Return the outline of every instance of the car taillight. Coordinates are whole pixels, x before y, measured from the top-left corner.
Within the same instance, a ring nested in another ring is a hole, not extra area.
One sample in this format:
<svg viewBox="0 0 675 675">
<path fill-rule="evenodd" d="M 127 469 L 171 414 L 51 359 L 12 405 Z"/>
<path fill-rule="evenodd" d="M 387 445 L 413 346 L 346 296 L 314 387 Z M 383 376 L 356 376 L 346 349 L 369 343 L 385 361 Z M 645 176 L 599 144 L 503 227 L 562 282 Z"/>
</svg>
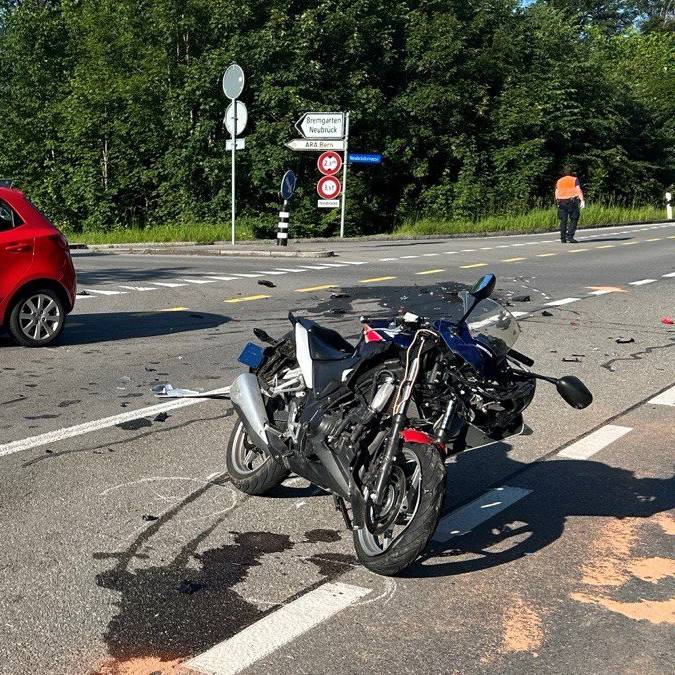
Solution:
<svg viewBox="0 0 675 675">
<path fill-rule="evenodd" d="M 49 234 L 47 238 L 51 241 L 57 244 L 61 249 L 65 251 L 69 251 L 69 246 L 67 241 L 63 235 L 59 232 L 55 233 L 50 235 Z"/>
</svg>

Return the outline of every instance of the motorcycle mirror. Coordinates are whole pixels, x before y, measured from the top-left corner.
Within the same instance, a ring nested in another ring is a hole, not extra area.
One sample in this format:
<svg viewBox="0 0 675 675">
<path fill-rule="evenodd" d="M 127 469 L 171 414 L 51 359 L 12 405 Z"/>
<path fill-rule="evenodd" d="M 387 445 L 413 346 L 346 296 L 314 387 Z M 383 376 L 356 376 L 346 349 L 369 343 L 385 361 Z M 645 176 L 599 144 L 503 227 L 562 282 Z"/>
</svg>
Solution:
<svg viewBox="0 0 675 675">
<path fill-rule="evenodd" d="M 592 403 L 593 397 L 590 391 L 579 378 L 569 375 L 558 379 L 556 382 L 556 388 L 561 397 L 572 407 L 578 409 L 582 409 L 587 407 Z"/>
<path fill-rule="evenodd" d="M 469 292 L 477 301 L 480 301 L 489 298 L 493 292 L 496 282 L 496 275 L 489 273 L 479 278 Z"/>
</svg>

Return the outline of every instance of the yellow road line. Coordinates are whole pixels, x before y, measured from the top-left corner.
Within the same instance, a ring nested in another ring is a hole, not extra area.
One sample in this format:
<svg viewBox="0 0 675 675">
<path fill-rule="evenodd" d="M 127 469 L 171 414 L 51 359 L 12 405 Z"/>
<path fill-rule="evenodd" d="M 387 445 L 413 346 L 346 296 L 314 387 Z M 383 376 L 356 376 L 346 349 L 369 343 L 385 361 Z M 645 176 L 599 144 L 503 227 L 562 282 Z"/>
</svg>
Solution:
<svg viewBox="0 0 675 675">
<path fill-rule="evenodd" d="M 440 273 L 447 271 L 444 269 L 431 269 L 433 270 L 429 270 L 416 273 L 416 275 L 426 275 Z"/>
<path fill-rule="evenodd" d="M 239 297 L 226 300 L 224 302 L 232 304 L 237 303 L 255 300 L 261 299 L 265 299 L 271 297 L 271 296 L 263 294 L 258 294 L 260 295 L 255 295 Z"/>
<path fill-rule="evenodd" d="M 666 237 L 670 239 L 675 239 L 675 235 L 671 235 L 669 236 Z"/>
<path fill-rule="evenodd" d="M 186 311 L 190 309 L 187 307 L 175 307 L 173 308 L 169 308 L 158 310 L 160 312 L 171 312 Z"/>
<path fill-rule="evenodd" d="M 359 283 L 367 283 L 383 281 L 396 279 L 396 277 L 394 276 L 385 276 L 381 277 L 370 278 L 359 280 Z"/>
<path fill-rule="evenodd" d="M 548 257 L 557 255 L 557 253 L 545 253 L 541 254 L 537 254 L 537 257 Z"/>
<path fill-rule="evenodd" d="M 528 259 L 525 257 L 515 257 L 513 258 L 504 259 L 501 261 L 506 262 L 516 262 Z"/>
<path fill-rule="evenodd" d="M 474 263 L 476 264 L 472 264 L 461 266 L 459 267 L 462 269 L 470 269 L 480 267 L 487 266 L 487 263 Z"/>
<path fill-rule="evenodd" d="M 604 245 L 595 247 L 598 249 L 607 249 L 615 247 L 615 245 L 614 244 L 610 244 L 608 245 Z"/>
<path fill-rule="evenodd" d="M 295 289 L 295 292 L 308 292 L 328 289 L 331 288 L 335 288 L 335 285 L 329 284 L 325 285 L 320 285 L 316 286 L 297 289 Z"/>
<path fill-rule="evenodd" d="M 587 251 L 590 249 L 584 248 L 578 248 L 576 249 L 572 249 L 567 252 L 571 253 L 575 253 Z"/>
</svg>

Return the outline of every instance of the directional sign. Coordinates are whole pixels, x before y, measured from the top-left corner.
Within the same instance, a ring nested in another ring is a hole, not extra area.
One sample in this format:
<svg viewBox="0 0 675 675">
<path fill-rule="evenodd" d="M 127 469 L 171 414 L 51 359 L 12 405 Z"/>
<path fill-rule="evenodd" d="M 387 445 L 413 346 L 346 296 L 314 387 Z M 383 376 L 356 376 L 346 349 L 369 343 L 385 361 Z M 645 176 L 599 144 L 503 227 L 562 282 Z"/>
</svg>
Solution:
<svg viewBox="0 0 675 675">
<path fill-rule="evenodd" d="M 224 74 L 222 82 L 223 90 L 227 97 L 233 100 L 238 98 L 242 92 L 245 80 L 242 68 L 236 64 L 232 64 L 227 69 Z"/>
<path fill-rule="evenodd" d="M 340 199 L 321 199 L 317 201 L 317 206 L 320 208 L 340 208 Z"/>
<path fill-rule="evenodd" d="M 379 153 L 349 153 L 348 157 L 349 163 L 374 164 L 378 164 L 382 163 L 382 155 Z"/>
<path fill-rule="evenodd" d="M 294 192 L 296 185 L 296 175 L 293 171 L 289 170 L 284 175 L 281 184 L 280 192 L 281 196 L 284 200 L 289 200 Z"/>
<path fill-rule="evenodd" d="M 227 108 L 224 121 L 228 132 L 233 136 L 239 136 L 244 130 L 247 124 L 248 114 L 245 104 L 241 101 L 237 100 L 232 102 Z M 235 104 L 236 102 L 237 122 L 236 134 L 234 132 L 234 116 Z"/>
<path fill-rule="evenodd" d="M 307 139 L 342 139 L 344 136 L 344 113 L 340 112 L 307 112 L 295 124 L 297 130 Z"/>
<path fill-rule="evenodd" d="M 236 138 L 236 145 L 235 150 L 241 150 L 245 148 L 245 138 Z M 226 150 L 231 151 L 232 149 L 233 139 L 226 139 Z"/>
<path fill-rule="evenodd" d="M 317 166 L 320 172 L 324 175 L 329 175 L 329 176 L 337 174 L 340 170 L 342 166 L 342 159 L 340 155 L 333 151 L 327 151 L 320 155 L 317 161 Z"/>
<path fill-rule="evenodd" d="M 318 182 L 317 187 L 317 191 L 320 197 L 324 199 L 335 199 L 341 194 L 341 184 L 338 178 L 331 176 L 323 176 Z"/>
<path fill-rule="evenodd" d="M 340 140 L 331 140 L 325 141 L 319 140 L 299 139 L 295 139 L 285 144 L 289 149 L 297 151 L 318 151 L 322 152 L 328 150 L 344 151 L 344 141 Z"/>
</svg>

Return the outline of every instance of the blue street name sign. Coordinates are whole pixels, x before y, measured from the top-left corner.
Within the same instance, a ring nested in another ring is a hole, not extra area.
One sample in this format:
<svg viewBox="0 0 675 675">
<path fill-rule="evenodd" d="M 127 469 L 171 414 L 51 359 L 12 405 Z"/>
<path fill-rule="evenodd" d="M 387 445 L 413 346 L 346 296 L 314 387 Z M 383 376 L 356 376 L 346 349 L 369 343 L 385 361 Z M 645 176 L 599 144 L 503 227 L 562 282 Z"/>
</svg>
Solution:
<svg viewBox="0 0 675 675">
<path fill-rule="evenodd" d="M 348 159 L 349 163 L 366 164 L 378 164 L 382 163 L 382 155 L 379 153 L 348 153 Z"/>
</svg>

